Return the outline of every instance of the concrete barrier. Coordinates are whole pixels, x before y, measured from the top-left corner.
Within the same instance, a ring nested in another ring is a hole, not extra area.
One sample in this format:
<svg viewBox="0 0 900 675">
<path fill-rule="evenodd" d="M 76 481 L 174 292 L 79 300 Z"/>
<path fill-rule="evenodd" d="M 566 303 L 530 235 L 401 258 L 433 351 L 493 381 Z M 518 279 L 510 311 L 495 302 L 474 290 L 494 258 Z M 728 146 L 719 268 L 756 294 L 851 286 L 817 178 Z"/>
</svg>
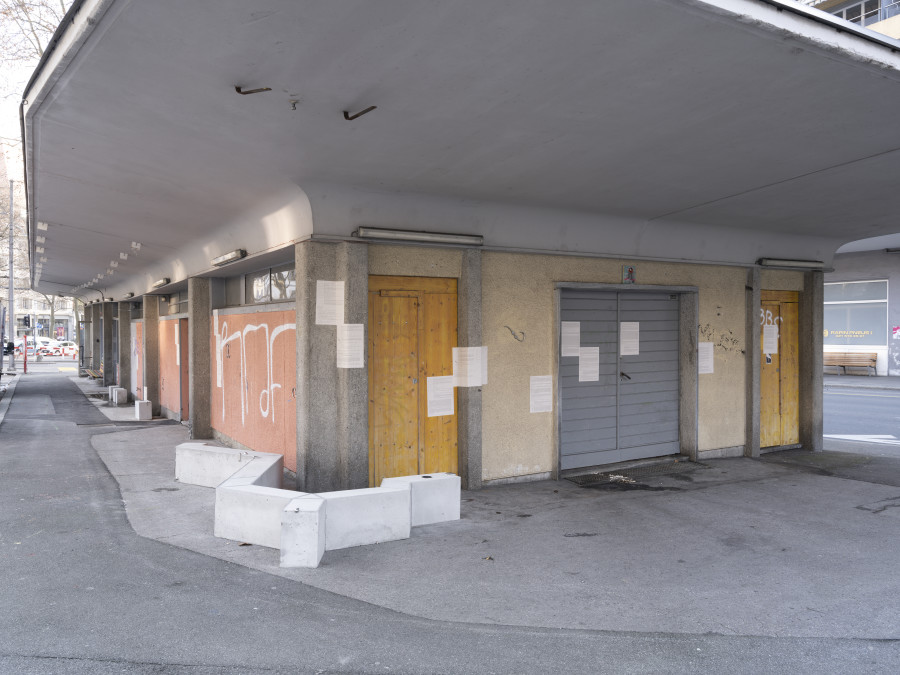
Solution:
<svg viewBox="0 0 900 675">
<path fill-rule="evenodd" d="M 110 396 L 109 403 L 111 406 L 120 407 L 128 404 L 128 398 L 127 389 L 120 387 L 110 387 Z"/>
<path fill-rule="evenodd" d="M 182 482 L 216 488 L 214 536 L 280 549 L 280 566 L 285 567 L 317 567 L 325 551 L 409 538 L 412 524 L 426 524 L 459 518 L 460 479 L 452 474 L 436 474 L 385 479 L 380 487 L 312 494 L 280 489 L 284 461 L 281 455 L 239 450 L 197 442 L 187 442 L 176 447 L 176 478 Z"/>
<path fill-rule="evenodd" d="M 407 485 L 396 487 L 384 487 L 317 493 L 325 502 L 325 550 L 333 550 L 409 538 L 410 532 L 410 491 Z"/>
<path fill-rule="evenodd" d="M 285 507 L 281 520 L 280 566 L 287 568 L 298 567 L 317 568 L 324 554 L 326 542 L 326 517 L 325 500 L 314 494 L 305 494 L 294 499 Z"/>
<path fill-rule="evenodd" d="M 135 415 L 137 420 L 145 421 L 146 420 L 152 420 L 152 403 L 148 400 L 142 400 L 140 401 L 135 401 Z"/>
<path fill-rule="evenodd" d="M 188 442 L 177 445 L 176 449 L 175 478 L 181 482 L 208 487 L 217 487 L 229 478 L 236 477 L 237 473 L 256 476 L 259 480 L 256 484 L 280 488 L 280 481 L 283 458 L 279 455 L 242 450 L 218 446 L 202 442 Z M 249 469 L 250 473 L 243 473 L 255 459 L 272 460 L 265 465 L 256 463 L 255 468 Z"/>
<path fill-rule="evenodd" d="M 418 526 L 460 519 L 461 481 L 458 475 L 446 473 L 431 474 L 386 478 L 381 483 L 381 487 L 393 487 L 408 486 L 411 493 L 411 526 Z"/>
</svg>

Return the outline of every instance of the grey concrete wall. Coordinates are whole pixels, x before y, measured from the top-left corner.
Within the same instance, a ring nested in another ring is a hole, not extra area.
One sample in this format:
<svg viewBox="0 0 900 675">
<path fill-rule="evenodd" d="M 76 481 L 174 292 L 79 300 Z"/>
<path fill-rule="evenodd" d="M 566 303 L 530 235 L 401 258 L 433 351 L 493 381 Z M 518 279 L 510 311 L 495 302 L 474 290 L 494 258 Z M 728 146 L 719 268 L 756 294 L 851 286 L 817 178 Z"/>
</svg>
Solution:
<svg viewBox="0 0 900 675">
<path fill-rule="evenodd" d="M 482 484 L 482 387 L 458 387 L 457 391 L 459 408 L 458 413 L 458 465 L 463 489 L 479 489 Z M 458 343 L 462 346 L 482 346 L 482 254 L 480 250 L 468 249 L 463 252 L 462 268 L 458 288 Z"/>
<path fill-rule="evenodd" d="M 367 323 L 368 263 L 367 245 L 359 243 L 330 243 L 307 241 L 297 244 L 295 254 L 297 289 L 296 305 L 297 329 L 297 488 L 309 492 L 367 487 L 368 483 L 368 385 L 366 369 L 337 369 L 336 364 L 336 327 L 315 324 L 316 281 L 345 281 L 345 323 Z"/>
<path fill-rule="evenodd" d="M 900 252 L 890 253 L 881 250 L 868 252 L 841 254 L 835 256 L 833 266 L 835 271 L 825 274 L 825 282 L 858 281 L 888 279 L 888 375 L 900 375 L 900 338 L 893 339 L 892 328 L 900 325 Z"/>
<path fill-rule="evenodd" d="M 102 336 L 103 352 L 103 372 L 104 370 L 103 383 L 105 387 L 116 384 L 116 366 L 115 359 L 116 355 L 113 350 L 113 338 L 115 310 L 117 310 L 117 305 L 113 302 L 104 302 L 100 305 L 103 319 L 103 332 Z"/>
<path fill-rule="evenodd" d="M 698 458 L 699 443 L 698 430 L 699 405 L 698 394 L 699 385 L 698 364 L 699 300 L 698 292 L 679 293 L 679 436 L 681 453 L 687 455 L 695 462 Z"/>
<path fill-rule="evenodd" d="M 811 271 L 804 274 L 804 289 L 800 296 L 799 311 L 800 319 L 799 344 L 800 350 L 799 385 L 800 407 L 799 413 L 800 441 L 805 449 L 819 451 L 823 450 L 823 337 L 824 315 L 824 273 L 817 271 Z"/>
<path fill-rule="evenodd" d="M 761 307 L 761 278 L 759 268 L 754 268 L 747 271 L 746 298 L 746 318 L 745 337 L 747 395 L 746 402 L 746 435 L 743 455 L 750 457 L 760 457 L 760 375 L 761 359 L 760 336 L 761 329 L 759 315 Z"/>
<path fill-rule="evenodd" d="M 143 374 L 144 386 L 147 392 L 147 400 L 151 401 L 152 414 L 156 416 L 160 414 L 159 377 L 159 335 L 158 331 L 159 315 L 159 307 L 158 296 L 148 295 L 143 298 Z"/>
<path fill-rule="evenodd" d="M 102 340 L 101 319 L 102 314 L 101 306 L 98 302 L 89 307 L 92 325 L 91 328 L 91 368 L 95 370 L 99 369 L 101 365 Z"/>
<path fill-rule="evenodd" d="M 118 351 L 119 377 L 118 386 L 125 388 L 128 393 L 129 399 L 133 398 L 131 393 L 132 389 L 131 374 L 131 301 L 118 302 Z"/>
<path fill-rule="evenodd" d="M 212 387 L 211 382 L 211 284 L 208 278 L 191 277 L 188 281 L 188 345 L 189 377 L 189 420 L 192 439 L 207 439 L 212 437 L 211 410 Z"/>
</svg>

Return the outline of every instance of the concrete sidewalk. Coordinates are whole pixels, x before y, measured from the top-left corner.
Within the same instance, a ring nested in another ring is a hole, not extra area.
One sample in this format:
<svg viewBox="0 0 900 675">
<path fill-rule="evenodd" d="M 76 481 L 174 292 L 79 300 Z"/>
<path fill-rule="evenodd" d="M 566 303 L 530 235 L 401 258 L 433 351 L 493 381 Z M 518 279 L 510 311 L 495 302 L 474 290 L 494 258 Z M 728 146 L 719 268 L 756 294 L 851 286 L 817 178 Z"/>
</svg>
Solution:
<svg viewBox="0 0 900 675">
<path fill-rule="evenodd" d="M 823 383 L 825 388 L 834 387 L 847 387 L 881 389 L 900 389 L 900 376 L 876 376 L 854 375 L 841 375 L 827 374 L 823 376 Z"/>
<path fill-rule="evenodd" d="M 414 616 L 456 622 L 640 632 L 883 639 L 900 640 L 900 578 L 896 574 L 900 520 L 900 459 L 883 458 L 874 476 L 861 477 L 872 459 L 858 454 L 782 452 L 756 460 L 742 458 L 683 463 L 671 475 L 637 475 L 634 483 L 581 487 L 564 480 L 500 486 L 463 494 L 461 521 L 415 528 L 409 540 L 328 552 L 317 570 L 285 570 L 278 567 L 279 551 L 213 537 L 214 490 L 174 481 L 174 447 L 189 438 L 185 426 L 159 425 L 151 428 L 94 435 L 92 444 L 118 482 L 132 527 L 143 536 Z"/>
</svg>

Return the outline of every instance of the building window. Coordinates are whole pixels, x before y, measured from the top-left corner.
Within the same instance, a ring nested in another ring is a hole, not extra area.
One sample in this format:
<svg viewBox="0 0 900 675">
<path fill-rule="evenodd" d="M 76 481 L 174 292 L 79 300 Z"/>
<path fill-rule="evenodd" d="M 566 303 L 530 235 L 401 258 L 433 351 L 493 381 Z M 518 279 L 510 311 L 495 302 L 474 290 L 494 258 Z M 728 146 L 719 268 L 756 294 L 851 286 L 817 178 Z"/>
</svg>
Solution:
<svg viewBox="0 0 900 675">
<path fill-rule="evenodd" d="M 826 283 L 824 290 L 824 345 L 841 346 L 886 346 L 888 337 L 887 295 L 888 291 L 888 281 L 863 281 L 855 282 Z"/>
<path fill-rule="evenodd" d="M 881 0 L 862 0 L 864 1 L 851 3 L 839 9 L 830 12 L 838 17 L 856 24 L 864 26 L 883 20 L 887 16 L 881 16 Z"/>
<path fill-rule="evenodd" d="M 246 276 L 246 299 L 248 304 L 259 304 L 275 302 L 286 302 L 294 299 L 296 295 L 296 285 L 295 272 L 292 264 L 279 267 L 266 269 Z"/>
</svg>

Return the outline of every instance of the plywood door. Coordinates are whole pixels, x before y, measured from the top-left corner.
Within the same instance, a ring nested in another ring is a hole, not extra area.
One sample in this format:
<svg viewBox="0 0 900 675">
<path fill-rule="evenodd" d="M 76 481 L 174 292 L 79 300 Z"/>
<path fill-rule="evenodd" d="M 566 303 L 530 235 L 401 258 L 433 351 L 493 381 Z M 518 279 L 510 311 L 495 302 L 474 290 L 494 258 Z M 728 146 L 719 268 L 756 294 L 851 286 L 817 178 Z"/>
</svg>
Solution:
<svg viewBox="0 0 900 675">
<path fill-rule="evenodd" d="M 437 472 L 457 472 L 457 416 L 427 417 L 427 377 L 452 374 L 452 350 L 457 344 L 457 288 L 455 279 L 372 276 L 369 282 L 369 484 L 376 487 L 384 477 Z"/>
<path fill-rule="evenodd" d="M 761 307 L 760 318 L 761 326 L 760 345 L 761 353 L 760 376 L 760 447 L 772 447 L 795 444 L 799 442 L 799 328 L 798 293 L 785 291 L 765 291 L 761 292 Z M 777 352 L 766 354 L 765 339 L 766 326 L 775 327 L 768 329 L 777 331 Z"/>
</svg>

